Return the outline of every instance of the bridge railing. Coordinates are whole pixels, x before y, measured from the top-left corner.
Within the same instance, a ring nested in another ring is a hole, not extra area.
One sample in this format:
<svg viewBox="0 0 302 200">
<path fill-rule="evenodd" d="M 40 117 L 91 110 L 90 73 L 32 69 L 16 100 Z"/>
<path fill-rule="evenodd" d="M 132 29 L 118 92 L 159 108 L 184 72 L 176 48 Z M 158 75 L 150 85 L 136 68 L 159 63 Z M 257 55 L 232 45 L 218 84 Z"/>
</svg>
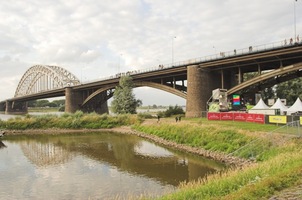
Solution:
<svg viewBox="0 0 302 200">
<path fill-rule="evenodd" d="M 187 65 L 191 65 L 199 63 L 217 60 L 228 58 L 255 53 L 265 51 L 276 49 L 284 47 L 287 47 L 295 45 L 297 43 L 301 44 L 302 42 L 301 40 L 296 42 L 295 41 L 294 39 L 286 39 L 283 41 L 279 41 L 266 44 L 257 45 L 255 46 L 250 46 L 246 48 L 236 49 L 229 51 L 222 52 L 215 54 L 209 55 L 202 57 L 195 58 L 177 62 L 160 65 L 156 67 L 147 68 L 145 69 L 137 70 L 121 73 L 108 77 L 106 77 L 87 82 L 84 83 L 86 83 L 98 81 L 107 80 L 120 77 L 120 76 L 129 75 L 139 74 L 148 72 L 157 71 L 169 68 L 177 67 Z"/>
</svg>

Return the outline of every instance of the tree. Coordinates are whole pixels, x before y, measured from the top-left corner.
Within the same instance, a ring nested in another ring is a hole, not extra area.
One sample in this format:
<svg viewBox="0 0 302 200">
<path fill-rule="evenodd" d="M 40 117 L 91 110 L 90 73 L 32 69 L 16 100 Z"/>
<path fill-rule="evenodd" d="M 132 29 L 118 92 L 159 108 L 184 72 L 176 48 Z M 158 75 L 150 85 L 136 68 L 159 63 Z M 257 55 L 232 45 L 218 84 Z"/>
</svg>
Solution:
<svg viewBox="0 0 302 200">
<path fill-rule="evenodd" d="M 281 83 L 276 86 L 276 95 L 277 97 L 282 99 L 286 99 L 288 105 L 292 105 L 298 97 L 302 98 L 302 86 L 301 88 L 302 82 L 302 78 L 298 78 L 285 82 Z"/>
<path fill-rule="evenodd" d="M 270 88 L 265 88 L 260 91 L 259 91 L 264 102 L 267 102 L 267 100 L 275 97 L 275 94 L 274 87 L 268 87 Z M 258 76 L 259 75 L 258 72 L 248 72 L 250 73 L 245 73 L 243 76 L 244 81 L 247 81 Z"/>
<path fill-rule="evenodd" d="M 30 100 L 32 101 L 28 101 L 28 107 L 36 107 L 37 103 L 37 100 Z"/>
<path fill-rule="evenodd" d="M 169 106 L 169 107 L 165 112 L 165 117 L 169 117 L 173 115 L 184 114 L 184 112 L 182 108 L 183 107 L 181 107 L 177 105 L 176 104 L 173 108 L 173 106 Z"/>
<path fill-rule="evenodd" d="M 54 103 L 58 106 L 55 107 L 59 107 L 65 105 L 65 99 L 61 99 L 59 100 L 55 100 L 51 102 Z"/>
<path fill-rule="evenodd" d="M 267 102 L 269 98 L 270 99 L 271 99 L 275 97 L 275 92 L 273 88 L 274 87 L 269 87 L 271 88 L 267 88 L 263 89 L 260 93 L 261 93 L 262 100 L 265 102 Z"/>
<path fill-rule="evenodd" d="M 125 113 L 135 114 L 136 112 L 136 108 L 141 105 L 142 105 L 142 101 L 141 100 L 137 100 L 135 99 L 135 95 L 133 93 L 133 82 L 131 77 L 129 76 L 123 76 L 120 78 L 119 85 L 115 89 L 113 97 L 113 100 L 111 104 L 112 110 L 114 113 L 121 114 L 127 114 Z"/>
<path fill-rule="evenodd" d="M 44 107 L 48 106 L 49 100 L 37 100 L 36 107 Z"/>
</svg>

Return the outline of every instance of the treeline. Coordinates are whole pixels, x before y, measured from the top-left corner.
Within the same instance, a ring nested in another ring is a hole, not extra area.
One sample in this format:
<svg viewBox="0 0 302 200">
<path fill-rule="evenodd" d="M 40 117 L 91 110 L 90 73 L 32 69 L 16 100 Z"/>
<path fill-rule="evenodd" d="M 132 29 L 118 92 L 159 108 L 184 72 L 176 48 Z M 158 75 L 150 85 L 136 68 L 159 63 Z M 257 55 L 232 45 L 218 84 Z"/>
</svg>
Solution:
<svg viewBox="0 0 302 200">
<path fill-rule="evenodd" d="M 28 107 L 37 107 L 41 108 L 46 107 L 63 107 L 65 104 L 65 100 L 63 99 L 61 100 L 55 100 L 50 102 L 49 100 L 33 100 L 28 102 Z"/>
</svg>

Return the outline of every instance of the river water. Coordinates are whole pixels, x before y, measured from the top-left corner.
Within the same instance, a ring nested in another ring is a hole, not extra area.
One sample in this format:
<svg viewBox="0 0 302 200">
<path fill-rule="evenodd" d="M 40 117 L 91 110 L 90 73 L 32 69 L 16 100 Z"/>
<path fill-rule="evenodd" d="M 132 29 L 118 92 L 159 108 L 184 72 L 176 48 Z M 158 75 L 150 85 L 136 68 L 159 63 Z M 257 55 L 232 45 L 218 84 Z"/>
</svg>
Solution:
<svg viewBox="0 0 302 200">
<path fill-rule="evenodd" d="M 105 132 L 95 132 L 95 133 L 40 135 L 5 136 L 0 139 L 0 178 L 1 182 L 0 193 L 0 199 L 121 199 L 134 198 L 143 195 L 154 197 L 162 195 L 166 193 L 172 192 L 176 189 L 180 182 L 196 180 L 201 177 L 213 172 L 224 169 L 223 164 L 194 155 L 181 152 L 158 145 L 133 135 L 127 135 Z"/>
</svg>

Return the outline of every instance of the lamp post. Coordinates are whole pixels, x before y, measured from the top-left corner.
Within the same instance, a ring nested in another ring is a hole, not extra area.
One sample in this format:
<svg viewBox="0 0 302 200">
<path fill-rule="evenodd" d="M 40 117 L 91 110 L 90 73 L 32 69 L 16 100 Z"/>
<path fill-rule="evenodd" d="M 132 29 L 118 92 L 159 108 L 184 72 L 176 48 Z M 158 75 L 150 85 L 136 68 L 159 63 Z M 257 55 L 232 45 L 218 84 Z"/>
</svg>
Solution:
<svg viewBox="0 0 302 200">
<path fill-rule="evenodd" d="M 294 3 L 294 31 L 295 43 L 296 41 L 296 1 L 298 0 L 295 0 Z"/>
<path fill-rule="evenodd" d="M 172 65 L 173 67 L 174 59 L 174 40 L 176 37 L 177 36 L 173 36 L 172 39 Z"/>
<path fill-rule="evenodd" d="M 296 2 L 299 0 L 294 0 L 294 32 L 295 42 L 299 42 L 297 41 L 296 28 Z"/>
</svg>

